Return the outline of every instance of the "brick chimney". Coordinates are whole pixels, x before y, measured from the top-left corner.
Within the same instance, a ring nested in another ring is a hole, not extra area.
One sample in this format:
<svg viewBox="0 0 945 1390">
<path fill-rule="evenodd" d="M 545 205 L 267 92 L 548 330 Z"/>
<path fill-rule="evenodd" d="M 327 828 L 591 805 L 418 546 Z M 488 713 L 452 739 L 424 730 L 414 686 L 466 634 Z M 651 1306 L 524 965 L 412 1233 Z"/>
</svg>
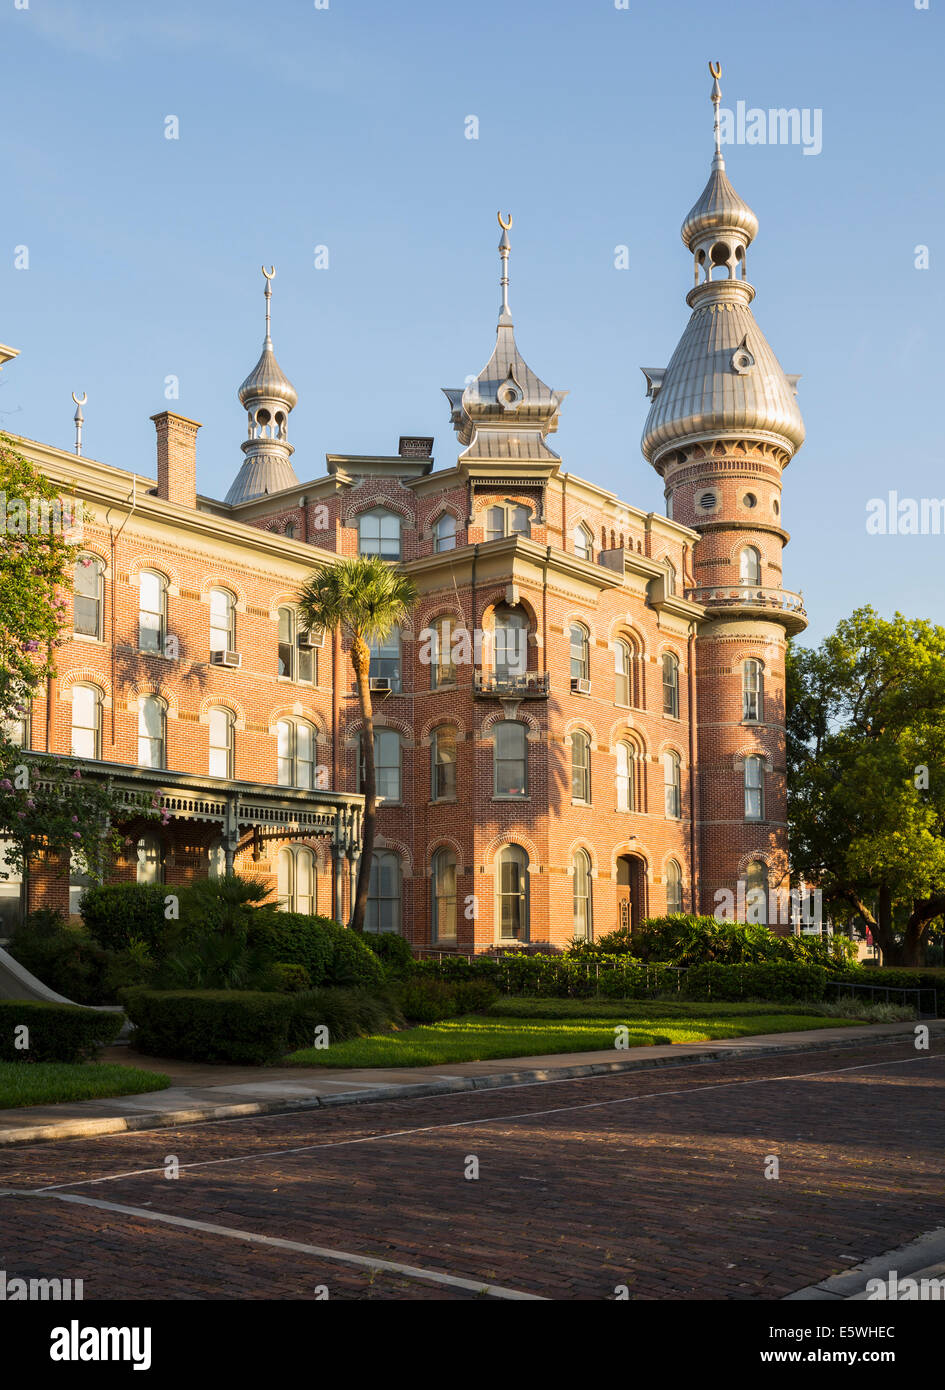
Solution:
<svg viewBox="0 0 945 1390">
<path fill-rule="evenodd" d="M 151 417 L 156 426 L 157 436 L 157 497 L 192 508 L 196 507 L 196 436 L 200 423 L 169 411 L 165 411 Z"/>
</svg>

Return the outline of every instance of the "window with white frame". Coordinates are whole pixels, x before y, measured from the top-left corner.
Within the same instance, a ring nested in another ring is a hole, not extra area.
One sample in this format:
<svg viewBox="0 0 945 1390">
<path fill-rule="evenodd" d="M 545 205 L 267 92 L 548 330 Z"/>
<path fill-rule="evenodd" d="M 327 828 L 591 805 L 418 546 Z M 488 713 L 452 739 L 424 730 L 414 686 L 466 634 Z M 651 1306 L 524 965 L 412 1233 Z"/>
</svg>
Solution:
<svg viewBox="0 0 945 1390">
<path fill-rule="evenodd" d="M 162 768 L 167 764 L 165 755 L 166 707 L 162 699 L 154 695 L 138 696 L 138 750 L 137 761 L 140 766 L 151 768 Z"/>
<path fill-rule="evenodd" d="M 635 751 L 633 745 L 626 741 L 619 741 L 616 748 L 616 810 L 621 811 L 634 811 L 636 807 L 635 786 Z"/>
<path fill-rule="evenodd" d="M 296 610 L 288 605 L 278 609 L 278 676 L 294 682 L 312 684 L 316 681 L 316 650 L 309 644 L 308 634 L 300 625 Z"/>
<path fill-rule="evenodd" d="M 374 751 L 376 786 L 376 794 L 378 802 L 386 801 L 397 802 L 401 801 L 401 736 L 396 730 L 386 729 L 374 729 Z M 364 761 L 362 755 L 361 764 L 361 790 L 364 791 Z"/>
<path fill-rule="evenodd" d="M 671 653 L 664 653 L 662 660 L 663 714 L 675 718 L 679 718 L 679 665 L 677 657 Z"/>
<path fill-rule="evenodd" d="M 385 560 L 396 561 L 401 558 L 401 517 L 383 508 L 376 508 L 360 515 L 358 522 L 359 543 L 358 548 L 360 555 L 376 555 Z"/>
<path fill-rule="evenodd" d="M 402 689 L 401 674 L 402 667 L 401 648 L 401 635 L 399 629 L 394 628 L 385 638 L 376 638 L 369 641 L 370 657 L 369 677 L 373 679 L 382 678 L 388 680 L 392 691 L 398 692 Z"/>
<path fill-rule="evenodd" d="M 493 624 L 493 657 L 494 673 L 497 679 L 506 681 L 525 676 L 527 671 L 528 619 L 523 610 L 500 603 L 495 610 Z"/>
<path fill-rule="evenodd" d="M 156 571 L 142 570 L 139 576 L 139 650 L 154 654 L 163 654 L 165 646 L 167 594 L 167 582 L 164 576 Z"/>
<path fill-rule="evenodd" d="M 136 866 L 136 881 L 140 884 L 159 884 L 164 882 L 165 862 L 163 844 L 159 836 L 153 832 L 147 832 L 138 839 L 136 850 L 137 861 Z"/>
<path fill-rule="evenodd" d="M 431 688 L 436 689 L 446 685 L 456 684 L 457 672 L 454 662 L 453 647 L 457 629 L 456 620 L 448 615 L 435 620 L 432 629 L 432 639 Z"/>
<path fill-rule="evenodd" d="M 530 510 L 525 505 L 508 502 L 489 507 L 486 516 L 486 541 L 493 541 L 507 536 L 518 535 L 526 536 L 530 535 L 531 515 Z"/>
<path fill-rule="evenodd" d="M 764 816 L 764 761 L 762 757 L 751 755 L 744 759 L 744 811 L 746 820 L 762 820 Z"/>
<path fill-rule="evenodd" d="M 673 751 L 668 751 L 663 754 L 665 811 L 666 818 L 681 819 L 681 762 L 679 754 Z"/>
<path fill-rule="evenodd" d="M 75 635 L 101 640 L 103 635 L 102 625 L 103 611 L 104 563 L 99 557 L 89 554 L 81 554 L 76 560 L 74 568 L 73 630 Z"/>
<path fill-rule="evenodd" d="M 666 910 L 668 914 L 675 914 L 682 913 L 683 907 L 682 875 L 680 866 L 676 860 L 670 860 L 666 867 Z"/>
<path fill-rule="evenodd" d="M 234 596 L 229 590 L 214 587 L 210 592 L 210 652 L 236 652 L 235 628 L 236 601 Z"/>
<path fill-rule="evenodd" d="M 761 558 L 759 550 L 751 545 L 741 550 L 739 558 L 739 575 L 741 584 L 760 585 L 761 579 Z"/>
<path fill-rule="evenodd" d="M 582 523 L 574 527 L 573 534 L 573 540 L 574 550 L 577 557 L 587 561 L 593 561 L 593 537 L 591 531 Z"/>
<path fill-rule="evenodd" d="M 589 855 L 585 850 L 579 849 L 575 852 L 573 864 L 573 937 L 578 940 L 590 940 L 592 936 L 592 868 Z"/>
<path fill-rule="evenodd" d="M 235 719 L 232 711 L 225 707 L 211 708 L 208 715 L 209 731 L 209 775 L 217 778 L 230 779 L 234 776 Z"/>
<path fill-rule="evenodd" d="M 633 654 L 629 643 L 619 638 L 614 644 L 615 672 L 615 704 L 628 707 L 632 704 L 633 682 Z"/>
<path fill-rule="evenodd" d="M 455 853 L 447 846 L 436 851 L 431 862 L 432 896 L 432 940 L 437 943 L 454 943 L 457 939 L 457 863 Z"/>
<path fill-rule="evenodd" d="M 746 866 L 743 876 L 746 917 L 747 923 L 767 925 L 768 913 L 768 867 L 763 861 L 752 861 Z"/>
<path fill-rule="evenodd" d="M 742 668 L 742 720 L 748 722 L 761 722 L 763 718 L 763 666 L 759 660 L 749 659 L 744 662 Z"/>
<path fill-rule="evenodd" d="M 435 522 L 433 528 L 434 549 L 435 553 L 452 550 L 456 547 L 457 533 L 456 518 L 449 513 L 443 513 Z"/>
<path fill-rule="evenodd" d="M 309 847 L 302 845 L 291 845 L 280 849 L 277 862 L 277 889 L 280 910 L 308 915 L 315 913 L 316 895 L 316 865 L 314 852 Z"/>
<path fill-rule="evenodd" d="M 572 680 L 581 679 L 589 679 L 589 634 L 586 628 L 580 623 L 575 623 L 570 625 L 569 636 L 570 658 L 570 675 Z"/>
<path fill-rule="evenodd" d="M 305 720 L 285 719 L 277 722 L 277 769 L 278 785 L 311 790 L 316 785 L 315 774 L 316 734 L 314 727 Z"/>
<path fill-rule="evenodd" d="M 496 858 L 496 927 L 500 940 L 512 940 L 527 941 L 529 933 L 529 905 L 528 856 L 523 848 L 513 843 L 504 847 Z"/>
<path fill-rule="evenodd" d="M 387 850 L 375 850 L 372 859 L 367 906 L 365 918 L 365 931 L 375 933 L 388 932 L 401 933 L 401 866 L 399 857 L 394 852 Z"/>
<path fill-rule="evenodd" d="M 591 800 L 591 769 L 590 754 L 591 742 L 590 737 L 586 732 L 579 730 L 572 733 L 571 744 L 572 800 L 589 804 Z"/>
<path fill-rule="evenodd" d="M 71 756 L 96 760 L 101 759 L 102 693 L 97 687 L 87 684 L 77 684 L 72 687 Z"/>
<path fill-rule="evenodd" d="M 434 801 L 455 800 L 457 789 L 457 730 L 451 726 L 442 726 L 433 731 L 431 749 L 432 784 L 431 795 Z"/>
<path fill-rule="evenodd" d="M 527 732 L 524 724 L 504 720 L 494 726 L 494 795 L 498 797 L 525 797 L 527 793 Z"/>
</svg>

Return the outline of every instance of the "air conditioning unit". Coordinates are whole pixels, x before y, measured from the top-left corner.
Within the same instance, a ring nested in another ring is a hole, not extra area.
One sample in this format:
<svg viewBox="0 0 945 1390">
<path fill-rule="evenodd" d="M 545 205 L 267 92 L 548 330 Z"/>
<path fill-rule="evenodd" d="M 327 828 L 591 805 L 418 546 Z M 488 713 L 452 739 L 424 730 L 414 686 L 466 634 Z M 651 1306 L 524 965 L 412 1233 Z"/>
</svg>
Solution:
<svg viewBox="0 0 945 1390">
<path fill-rule="evenodd" d="M 587 695 L 591 694 L 591 680 L 584 678 L 572 678 L 570 684 L 572 692 Z"/>
<path fill-rule="evenodd" d="M 369 687 L 372 692 L 383 692 L 390 693 L 392 689 L 391 679 L 386 677 L 370 677 L 369 682 Z"/>
<path fill-rule="evenodd" d="M 308 631 L 300 632 L 298 638 L 298 645 L 302 648 L 320 648 L 324 647 L 325 641 L 325 628 L 315 628 Z"/>
<path fill-rule="evenodd" d="M 215 650 L 211 652 L 211 663 L 232 668 L 239 668 L 241 665 L 241 653 L 231 651 L 219 650 Z"/>
</svg>

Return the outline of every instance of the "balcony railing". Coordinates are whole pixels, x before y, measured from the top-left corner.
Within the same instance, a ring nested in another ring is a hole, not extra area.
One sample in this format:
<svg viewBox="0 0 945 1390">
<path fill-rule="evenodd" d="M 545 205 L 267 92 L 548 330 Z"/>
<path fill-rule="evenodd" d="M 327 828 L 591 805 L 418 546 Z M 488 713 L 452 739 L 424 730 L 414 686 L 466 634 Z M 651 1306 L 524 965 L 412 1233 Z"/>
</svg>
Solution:
<svg viewBox="0 0 945 1390">
<path fill-rule="evenodd" d="M 474 676 L 473 691 L 477 697 L 488 698 L 511 696 L 522 698 L 547 698 L 549 693 L 549 678 L 547 672 L 528 672 L 521 674 L 506 674 L 490 672 L 476 672 Z"/>
<path fill-rule="evenodd" d="M 802 595 L 779 587 L 763 586 L 751 584 L 735 584 L 731 585 L 708 585 L 686 589 L 686 598 L 707 607 L 748 607 L 772 610 L 804 617 L 806 612 Z"/>
</svg>

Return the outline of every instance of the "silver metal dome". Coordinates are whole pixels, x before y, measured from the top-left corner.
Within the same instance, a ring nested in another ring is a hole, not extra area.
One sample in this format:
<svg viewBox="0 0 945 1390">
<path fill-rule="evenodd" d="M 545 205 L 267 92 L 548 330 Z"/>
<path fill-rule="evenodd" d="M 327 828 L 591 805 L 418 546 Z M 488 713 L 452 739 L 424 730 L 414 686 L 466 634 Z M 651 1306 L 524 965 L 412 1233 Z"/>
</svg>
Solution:
<svg viewBox="0 0 945 1390">
<path fill-rule="evenodd" d="M 718 233 L 731 232 L 741 233 L 747 245 L 757 235 L 759 224 L 755 213 L 736 192 L 726 174 L 724 160 L 717 155 L 708 181 L 701 195 L 687 215 L 681 227 L 682 240 L 690 250 L 699 239 Z"/>
<path fill-rule="evenodd" d="M 294 387 L 280 367 L 276 359 L 271 338 L 267 334 L 261 355 L 255 366 L 239 388 L 239 398 L 242 405 L 247 408 L 252 400 L 269 399 L 276 399 L 286 404 L 290 410 L 298 403 L 298 395 Z"/>
</svg>

